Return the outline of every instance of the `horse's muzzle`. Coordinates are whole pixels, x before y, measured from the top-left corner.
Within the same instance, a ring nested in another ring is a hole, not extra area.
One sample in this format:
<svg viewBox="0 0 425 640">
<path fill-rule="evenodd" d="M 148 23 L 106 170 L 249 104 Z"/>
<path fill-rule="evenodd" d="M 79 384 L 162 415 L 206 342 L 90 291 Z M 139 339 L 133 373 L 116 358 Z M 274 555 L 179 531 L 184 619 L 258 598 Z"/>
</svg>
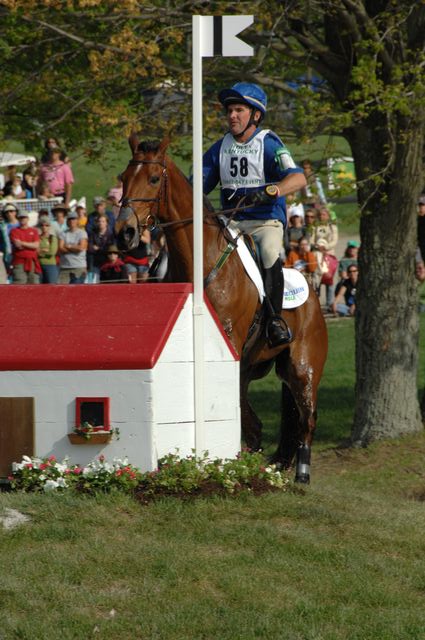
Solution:
<svg viewBox="0 0 425 640">
<path fill-rule="evenodd" d="M 138 232 L 135 228 L 130 226 L 126 226 L 121 229 L 117 236 L 117 245 L 120 250 L 130 250 L 136 248 L 139 244 L 139 236 Z"/>
</svg>

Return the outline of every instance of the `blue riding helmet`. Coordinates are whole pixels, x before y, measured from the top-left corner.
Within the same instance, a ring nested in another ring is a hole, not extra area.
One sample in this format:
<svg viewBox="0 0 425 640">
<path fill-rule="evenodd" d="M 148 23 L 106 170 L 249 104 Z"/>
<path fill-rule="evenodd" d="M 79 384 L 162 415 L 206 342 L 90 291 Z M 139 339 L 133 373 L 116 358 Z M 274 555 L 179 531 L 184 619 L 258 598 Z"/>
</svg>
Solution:
<svg viewBox="0 0 425 640">
<path fill-rule="evenodd" d="M 263 116 L 265 115 L 267 106 L 267 97 L 264 91 L 256 84 L 244 82 L 235 83 L 230 89 L 224 89 L 220 92 L 218 97 L 223 106 L 237 102 L 248 104 L 261 112 Z"/>
</svg>

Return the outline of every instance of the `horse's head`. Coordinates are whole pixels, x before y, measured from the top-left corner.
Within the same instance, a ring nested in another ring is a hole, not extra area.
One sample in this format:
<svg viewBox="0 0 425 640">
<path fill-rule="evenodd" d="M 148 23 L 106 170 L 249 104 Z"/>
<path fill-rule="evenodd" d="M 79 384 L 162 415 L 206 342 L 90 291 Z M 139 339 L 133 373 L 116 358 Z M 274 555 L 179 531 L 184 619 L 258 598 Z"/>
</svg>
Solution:
<svg viewBox="0 0 425 640">
<path fill-rule="evenodd" d="M 165 152 L 169 142 L 167 138 L 160 143 L 140 142 L 137 136 L 134 132 L 129 138 L 129 142 L 132 153 L 132 158 L 122 175 L 123 187 L 123 194 L 120 212 L 115 225 L 118 247 L 122 250 L 135 249 L 139 244 L 141 235 L 146 227 L 154 224 L 160 213 L 161 205 L 164 209 L 166 194 L 166 175 Z"/>
</svg>

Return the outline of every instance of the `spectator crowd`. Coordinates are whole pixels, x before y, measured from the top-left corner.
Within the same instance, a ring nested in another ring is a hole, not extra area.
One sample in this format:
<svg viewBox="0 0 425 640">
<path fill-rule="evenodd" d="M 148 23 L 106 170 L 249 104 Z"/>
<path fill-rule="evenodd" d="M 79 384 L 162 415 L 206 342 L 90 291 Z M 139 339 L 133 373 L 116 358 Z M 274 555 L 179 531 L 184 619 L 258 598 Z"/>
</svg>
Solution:
<svg viewBox="0 0 425 640">
<path fill-rule="evenodd" d="M 93 201 L 93 209 L 88 212 L 85 205 L 85 200 L 78 202 L 72 200 L 74 177 L 70 160 L 55 138 L 48 138 L 39 163 L 33 163 L 20 174 L 15 166 L 8 166 L 0 193 L 2 201 L 0 228 L 0 283 L 33 284 L 75 284 L 105 282 L 143 282 L 147 280 L 149 267 L 159 250 L 161 242 L 147 230 L 143 233 L 138 247 L 121 255 L 117 247 L 114 228 L 122 192 L 122 185 L 119 177 L 106 196 L 96 196 Z"/>
<path fill-rule="evenodd" d="M 3 199 L 0 226 L 0 283 L 63 284 L 138 282 L 146 282 L 151 263 L 164 251 L 164 239 L 153 235 L 146 228 L 137 248 L 122 255 L 118 250 L 113 226 L 119 211 L 119 203 L 122 193 L 122 185 L 119 177 L 106 196 L 94 197 L 92 210 L 87 211 L 85 203 L 72 201 L 74 178 L 70 159 L 55 138 L 47 138 L 39 163 L 32 164 L 19 174 L 16 167 L 7 167 L 0 195 Z M 345 316 L 354 316 L 358 269 L 357 258 L 359 243 L 353 239 L 348 242 L 344 255 L 338 258 L 335 254 L 338 241 L 338 229 L 335 215 L 328 203 L 320 179 L 315 173 L 310 160 L 303 160 L 302 165 L 308 183 L 301 193 L 288 197 L 288 222 L 281 254 L 283 265 L 300 270 L 312 285 L 319 296 L 323 287 L 326 298 L 325 312 Z M 37 220 L 32 223 L 27 207 L 18 206 L 26 199 L 36 199 L 38 203 Z M 425 252 L 425 227 L 422 240 Z M 425 197 L 422 209 L 425 214 Z"/>
</svg>

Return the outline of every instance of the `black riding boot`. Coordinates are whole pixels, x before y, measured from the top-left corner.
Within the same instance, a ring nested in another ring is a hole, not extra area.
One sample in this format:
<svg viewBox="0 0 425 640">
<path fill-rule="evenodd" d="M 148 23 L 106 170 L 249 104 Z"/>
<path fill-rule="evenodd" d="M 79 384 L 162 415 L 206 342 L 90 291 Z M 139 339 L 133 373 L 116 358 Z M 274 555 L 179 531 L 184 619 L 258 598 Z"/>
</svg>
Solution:
<svg viewBox="0 0 425 640">
<path fill-rule="evenodd" d="M 268 317 L 266 325 L 266 336 L 270 347 L 276 347 L 291 342 L 292 338 L 291 332 L 281 315 L 284 285 L 284 280 L 281 261 L 278 259 L 272 267 L 264 270 L 264 281 L 266 297 L 265 300 Z"/>
</svg>

